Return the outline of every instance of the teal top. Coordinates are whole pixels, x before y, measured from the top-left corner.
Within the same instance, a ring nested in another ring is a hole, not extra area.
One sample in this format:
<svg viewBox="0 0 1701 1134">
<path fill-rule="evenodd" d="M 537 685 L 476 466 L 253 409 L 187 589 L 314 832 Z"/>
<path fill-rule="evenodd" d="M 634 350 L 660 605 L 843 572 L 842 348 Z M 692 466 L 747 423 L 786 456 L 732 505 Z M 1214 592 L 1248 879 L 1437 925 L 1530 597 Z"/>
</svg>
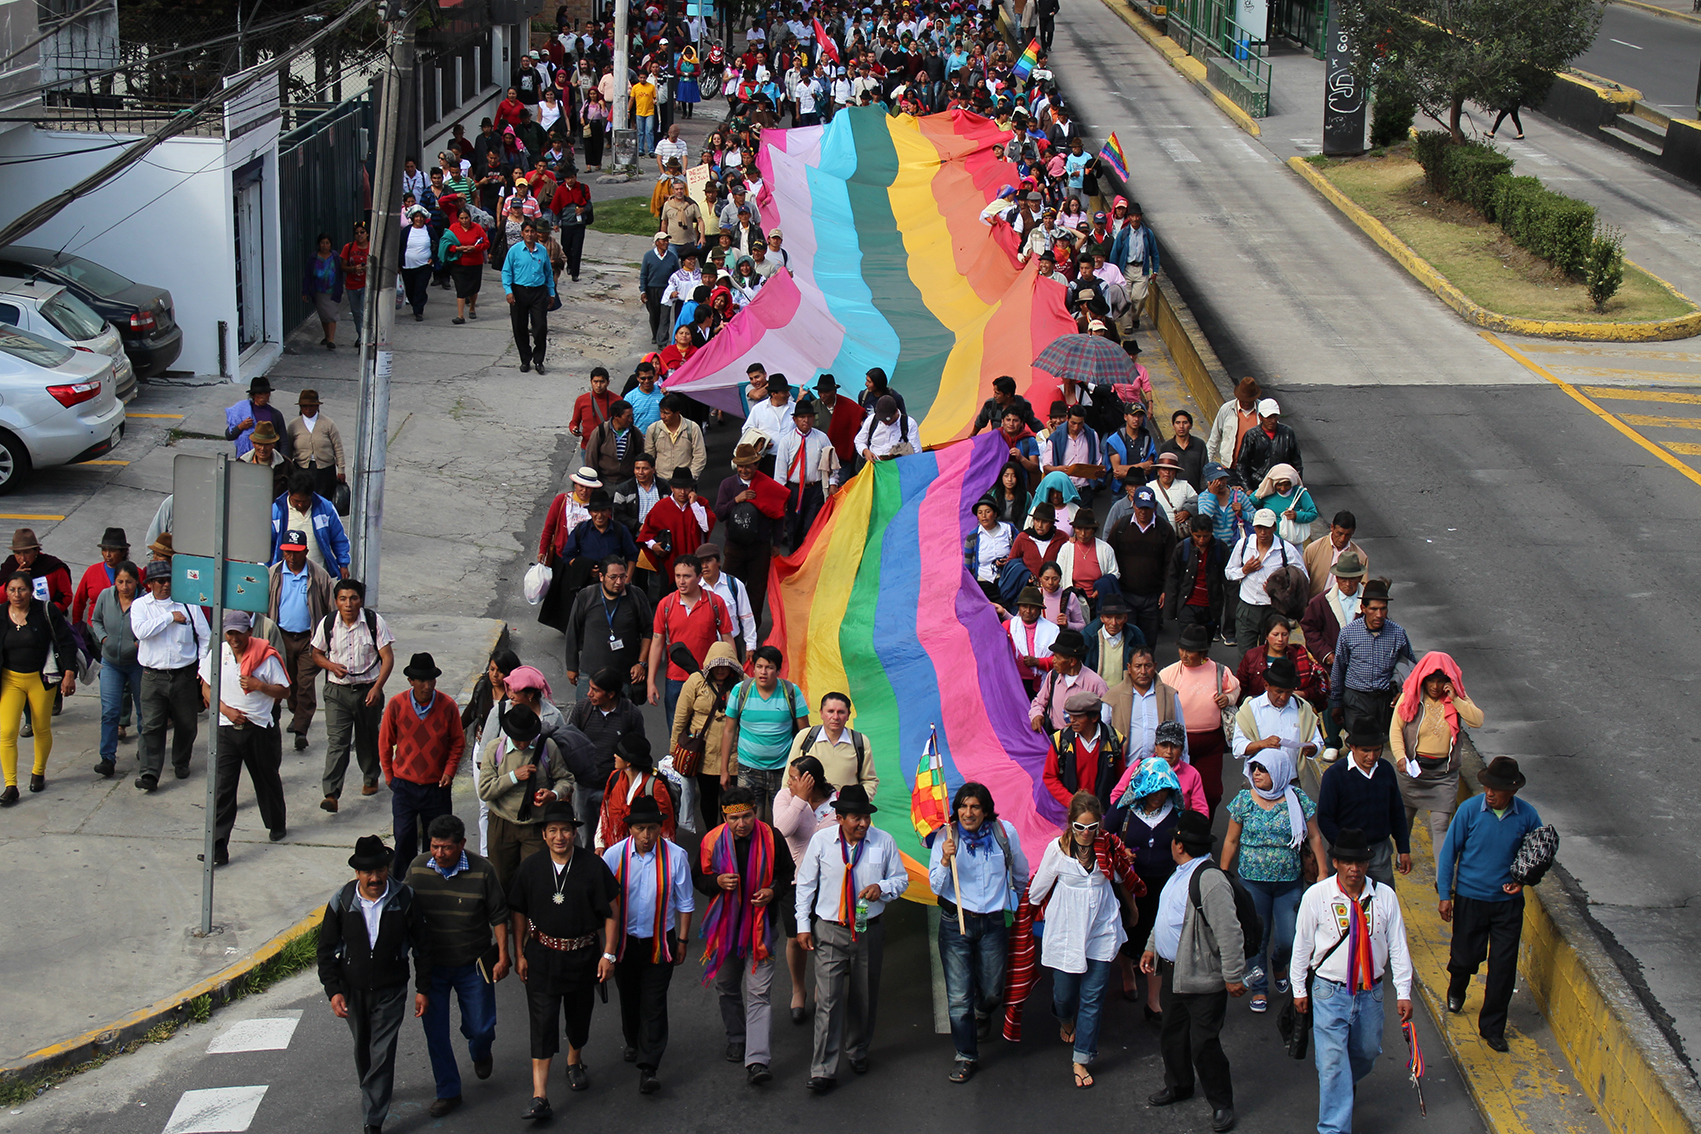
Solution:
<svg viewBox="0 0 1701 1134">
<path fill-rule="evenodd" d="M 1228 805 L 1228 815 L 1242 825 L 1237 872 L 1242 879 L 1263 882 L 1291 882 L 1301 878 L 1300 846 L 1290 847 L 1292 828 L 1287 804 L 1282 800 L 1269 810 L 1260 807 L 1249 790 L 1242 789 Z M 1302 810 L 1308 822 L 1316 815 L 1316 805 L 1306 793 L 1296 788 Z"/>
</svg>

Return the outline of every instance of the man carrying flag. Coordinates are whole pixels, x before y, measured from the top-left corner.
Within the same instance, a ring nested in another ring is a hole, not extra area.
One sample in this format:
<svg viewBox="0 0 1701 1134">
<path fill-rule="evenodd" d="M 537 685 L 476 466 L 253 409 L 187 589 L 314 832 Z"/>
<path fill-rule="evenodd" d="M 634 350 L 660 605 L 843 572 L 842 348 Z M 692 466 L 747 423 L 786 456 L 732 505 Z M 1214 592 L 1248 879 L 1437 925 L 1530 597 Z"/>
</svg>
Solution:
<svg viewBox="0 0 1701 1134">
<path fill-rule="evenodd" d="M 956 820 L 934 834 L 928 878 L 941 910 L 938 936 L 955 1057 L 949 1080 L 955 1083 L 967 1082 L 978 1067 L 978 1039 L 990 1036 L 1004 986 L 1007 939 L 1004 911 L 1016 909 L 1018 898 L 1026 892 L 1030 873 L 1015 826 L 996 815 L 990 790 L 971 781 L 958 788 L 952 804 Z"/>
<path fill-rule="evenodd" d="M 772 946 L 775 938 L 776 896 L 784 894 L 793 881 L 794 863 L 786 841 L 776 837 L 773 828 L 757 818 L 754 792 L 736 785 L 723 792 L 719 804 L 725 821 L 705 835 L 693 873 L 697 889 L 712 898 L 704 923 L 704 984 L 714 982 L 727 1035 L 727 1061 L 745 1063 L 748 1084 L 758 1085 L 769 1081 L 771 1026 L 770 990 L 774 967 Z"/>
<path fill-rule="evenodd" d="M 848 1053 L 851 1069 L 859 1075 L 868 1072 L 868 1050 L 874 1029 L 883 953 L 883 909 L 905 891 L 910 878 L 892 835 L 871 826 L 871 815 L 877 811 L 860 784 L 843 786 L 833 804 L 838 824 L 815 832 L 797 869 L 796 902 L 799 946 L 816 954 L 816 1010 L 813 1029 L 813 1048 L 808 1089 L 820 1095 L 835 1087 L 841 1051 Z"/>
<path fill-rule="evenodd" d="M 1038 62 L 1040 47 L 1040 40 L 1036 36 L 1028 45 L 1012 67 L 1011 72 L 1012 77 L 1019 81 L 1025 81 L 1032 73 Z"/>
<path fill-rule="evenodd" d="M 813 29 L 817 59 L 830 61 L 835 67 L 841 64 L 840 52 L 835 42 L 822 26 L 818 17 L 813 19 Z"/>
</svg>

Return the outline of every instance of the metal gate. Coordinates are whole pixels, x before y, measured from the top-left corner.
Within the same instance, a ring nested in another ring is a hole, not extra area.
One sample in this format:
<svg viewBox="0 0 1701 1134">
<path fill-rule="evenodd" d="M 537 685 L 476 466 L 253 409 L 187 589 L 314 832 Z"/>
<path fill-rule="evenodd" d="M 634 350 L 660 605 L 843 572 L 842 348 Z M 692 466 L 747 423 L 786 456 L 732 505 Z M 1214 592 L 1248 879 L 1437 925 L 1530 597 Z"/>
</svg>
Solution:
<svg viewBox="0 0 1701 1134">
<path fill-rule="evenodd" d="M 279 138 L 280 254 L 285 338 L 314 312 L 310 301 L 302 297 L 299 283 L 315 250 L 315 237 L 322 232 L 331 235 L 335 249 L 353 239 L 353 223 L 367 216 L 372 198 L 370 164 L 374 90 L 337 105 Z"/>
<path fill-rule="evenodd" d="M 1329 0 L 1272 0 L 1272 34 L 1294 41 L 1311 52 L 1314 57 L 1320 59 L 1324 58 L 1326 29 L 1328 21 Z"/>
</svg>

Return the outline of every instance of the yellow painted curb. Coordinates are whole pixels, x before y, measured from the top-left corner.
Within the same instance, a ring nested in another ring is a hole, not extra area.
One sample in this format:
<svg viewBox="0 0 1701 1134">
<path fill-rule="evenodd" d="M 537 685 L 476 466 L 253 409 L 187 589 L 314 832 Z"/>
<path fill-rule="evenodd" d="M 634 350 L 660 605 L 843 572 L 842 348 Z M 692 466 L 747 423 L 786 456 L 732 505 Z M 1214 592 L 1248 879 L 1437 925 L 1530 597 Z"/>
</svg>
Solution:
<svg viewBox="0 0 1701 1134">
<path fill-rule="evenodd" d="M 1643 98 L 1642 92 L 1635 88 L 1627 87 L 1618 82 L 1596 74 L 1574 68 L 1558 75 L 1558 79 L 1593 88 L 1602 100 L 1629 107 Z"/>
<path fill-rule="evenodd" d="M 1213 102 L 1238 126 L 1252 136 L 1259 136 L 1261 132 L 1256 120 L 1224 94 L 1209 84 L 1204 65 L 1186 52 L 1170 37 L 1161 35 L 1122 0 L 1103 0 L 1105 6 L 1147 42 L 1162 53 L 1173 67 L 1212 98 Z"/>
<path fill-rule="evenodd" d="M 1666 18 L 1687 23 L 1701 25 L 1701 18 L 1691 14 L 1679 12 L 1640 0 L 1607 0 L 1607 2 L 1620 4 Z"/>
<path fill-rule="evenodd" d="M 1682 339 L 1701 334 L 1701 308 L 1671 319 L 1634 323 L 1590 323 L 1536 320 L 1507 316 L 1483 308 L 1456 287 L 1383 224 L 1315 170 L 1308 162 L 1296 156 L 1288 159 L 1288 165 L 1428 289 L 1470 323 L 1496 331 L 1527 336 L 1573 340 L 1633 343 Z M 1664 280 L 1650 273 L 1646 274 L 1693 308 L 1695 303 Z"/>
<path fill-rule="evenodd" d="M 88 1060 L 103 1052 L 121 1046 L 164 1021 L 179 1018 L 190 1003 L 202 996 L 227 992 L 231 984 L 273 958 L 294 940 L 316 930 L 324 914 L 321 907 L 269 940 L 248 956 L 188 988 L 71 1039 L 42 1048 L 28 1055 L 17 1065 L 0 1068 L 0 1080 L 26 1078 Z"/>
</svg>

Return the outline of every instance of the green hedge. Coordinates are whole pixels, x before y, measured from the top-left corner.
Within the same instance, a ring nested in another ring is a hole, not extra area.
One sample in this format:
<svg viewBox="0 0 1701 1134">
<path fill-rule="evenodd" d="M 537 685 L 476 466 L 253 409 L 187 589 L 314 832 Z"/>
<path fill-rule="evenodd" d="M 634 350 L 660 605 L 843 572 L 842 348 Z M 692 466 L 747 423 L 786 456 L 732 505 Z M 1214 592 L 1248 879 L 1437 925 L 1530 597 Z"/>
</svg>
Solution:
<svg viewBox="0 0 1701 1134">
<path fill-rule="evenodd" d="M 1513 243 L 1551 262 L 1569 275 L 1581 274 L 1588 265 L 1597 225 L 1594 207 L 1545 188 L 1537 178 L 1512 176 L 1513 159 L 1490 147 L 1477 143 L 1453 144 L 1447 132 L 1427 131 L 1418 133 L 1413 151 L 1431 187 L 1447 198 L 1468 203 L 1492 223 L 1496 223 Z"/>
</svg>

